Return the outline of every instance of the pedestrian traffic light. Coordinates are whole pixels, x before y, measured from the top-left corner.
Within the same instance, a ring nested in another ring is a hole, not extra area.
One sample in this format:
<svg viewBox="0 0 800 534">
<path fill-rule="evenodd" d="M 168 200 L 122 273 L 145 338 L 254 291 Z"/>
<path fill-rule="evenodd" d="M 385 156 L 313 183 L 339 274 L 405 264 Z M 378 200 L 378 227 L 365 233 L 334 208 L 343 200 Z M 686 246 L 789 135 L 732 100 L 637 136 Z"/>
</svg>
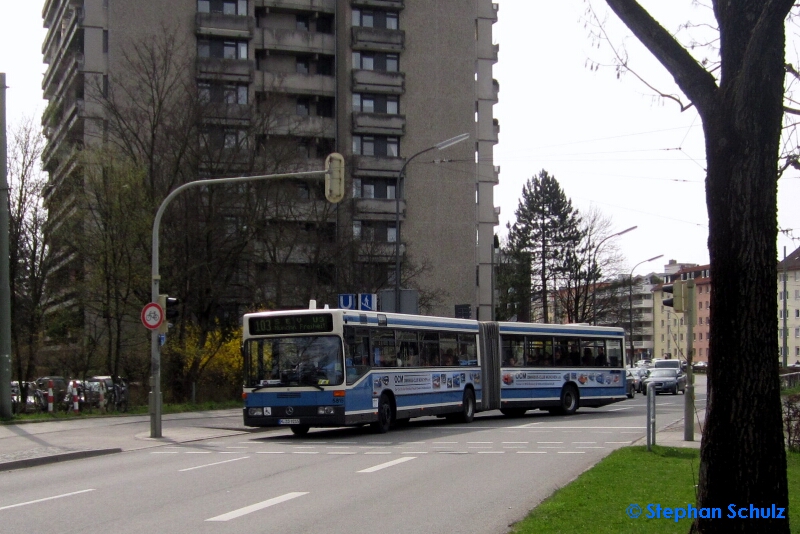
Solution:
<svg viewBox="0 0 800 534">
<path fill-rule="evenodd" d="M 663 305 L 666 306 L 672 307 L 676 313 L 681 313 L 686 311 L 686 282 L 682 281 L 678 281 L 673 284 L 664 285 L 662 289 L 665 294 L 673 294 L 672 298 L 667 298 L 662 301 Z"/>
<path fill-rule="evenodd" d="M 325 195 L 328 201 L 332 203 L 339 203 L 344 197 L 345 187 L 344 183 L 345 179 L 344 174 L 345 167 L 344 162 L 344 157 L 338 153 L 332 153 L 326 158 L 325 165 L 326 170 L 325 177 Z"/>
<path fill-rule="evenodd" d="M 164 314 L 164 317 L 161 325 L 159 328 L 159 333 L 166 334 L 170 325 L 171 327 L 170 321 L 176 319 L 180 314 L 178 307 L 180 303 L 179 299 L 162 294 L 159 297 L 158 302 L 162 309 Z"/>
</svg>

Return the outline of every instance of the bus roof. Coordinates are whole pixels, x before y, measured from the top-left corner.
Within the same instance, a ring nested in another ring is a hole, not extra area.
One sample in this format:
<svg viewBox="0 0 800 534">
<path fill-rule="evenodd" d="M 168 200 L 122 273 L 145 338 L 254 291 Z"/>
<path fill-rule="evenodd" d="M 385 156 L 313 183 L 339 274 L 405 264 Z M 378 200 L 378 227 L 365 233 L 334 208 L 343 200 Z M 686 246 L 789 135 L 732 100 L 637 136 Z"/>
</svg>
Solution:
<svg viewBox="0 0 800 534">
<path fill-rule="evenodd" d="M 561 335 L 599 335 L 619 337 L 624 337 L 624 329 L 613 327 L 604 327 L 576 324 L 553 324 L 531 323 L 509 322 L 498 322 L 500 334 L 538 334 Z"/>
</svg>

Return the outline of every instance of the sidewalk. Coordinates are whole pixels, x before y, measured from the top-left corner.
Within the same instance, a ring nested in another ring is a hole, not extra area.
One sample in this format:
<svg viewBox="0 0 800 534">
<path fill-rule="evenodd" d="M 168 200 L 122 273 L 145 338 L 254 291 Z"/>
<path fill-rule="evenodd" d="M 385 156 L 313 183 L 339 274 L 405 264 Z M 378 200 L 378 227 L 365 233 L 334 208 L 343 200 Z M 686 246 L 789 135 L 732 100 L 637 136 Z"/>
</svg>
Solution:
<svg viewBox="0 0 800 534">
<path fill-rule="evenodd" d="M 217 438 L 254 432 L 242 425 L 241 409 L 162 415 L 162 438 L 150 438 L 150 415 L 101 417 L 97 418 L 0 425 L 0 472 L 75 459 Z"/>
</svg>

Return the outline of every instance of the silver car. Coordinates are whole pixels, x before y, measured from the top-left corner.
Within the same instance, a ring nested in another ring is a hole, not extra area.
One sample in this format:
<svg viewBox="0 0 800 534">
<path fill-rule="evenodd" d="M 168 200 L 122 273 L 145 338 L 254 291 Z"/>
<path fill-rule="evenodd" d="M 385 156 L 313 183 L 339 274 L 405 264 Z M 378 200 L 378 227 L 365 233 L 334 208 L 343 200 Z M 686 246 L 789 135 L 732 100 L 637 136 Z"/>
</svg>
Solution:
<svg viewBox="0 0 800 534">
<path fill-rule="evenodd" d="M 687 379 L 685 374 L 678 369 L 658 368 L 650 370 L 647 377 L 643 383 L 643 393 L 646 393 L 649 388 L 653 387 L 656 394 L 670 392 L 673 394 L 680 392 L 685 394 Z"/>
</svg>

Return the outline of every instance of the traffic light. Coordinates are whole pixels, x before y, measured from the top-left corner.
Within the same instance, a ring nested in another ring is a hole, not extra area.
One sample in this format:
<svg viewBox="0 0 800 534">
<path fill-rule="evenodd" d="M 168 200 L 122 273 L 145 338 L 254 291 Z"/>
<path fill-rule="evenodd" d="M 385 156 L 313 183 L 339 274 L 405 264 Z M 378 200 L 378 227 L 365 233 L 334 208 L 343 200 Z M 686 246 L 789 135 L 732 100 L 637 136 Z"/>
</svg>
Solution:
<svg viewBox="0 0 800 534">
<path fill-rule="evenodd" d="M 176 319 L 180 314 L 178 307 L 180 303 L 179 299 L 162 294 L 159 298 L 158 302 L 164 313 L 164 317 L 161 325 L 158 332 L 166 334 L 170 325 L 170 321 Z"/>
<path fill-rule="evenodd" d="M 672 298 L 663 299 L 662 304 L 666 306 L 672 307 L 676 313 L 681 313 L 686 311 L 686 282 L 682 281 L 678 281 L 673 284 L 663 286 L 663 292 L 674 295 Z"/>
<path fill-rule="evenodd" d="M 344 157 L 338 153 L 332 153 L 326 158 L 325 165 L 326 170 L 325 177 L 325 195 L 328 201 L 332 203 L 338 203 L 344 198 L 345 190 L 345 172 Z"/>
</svg>

